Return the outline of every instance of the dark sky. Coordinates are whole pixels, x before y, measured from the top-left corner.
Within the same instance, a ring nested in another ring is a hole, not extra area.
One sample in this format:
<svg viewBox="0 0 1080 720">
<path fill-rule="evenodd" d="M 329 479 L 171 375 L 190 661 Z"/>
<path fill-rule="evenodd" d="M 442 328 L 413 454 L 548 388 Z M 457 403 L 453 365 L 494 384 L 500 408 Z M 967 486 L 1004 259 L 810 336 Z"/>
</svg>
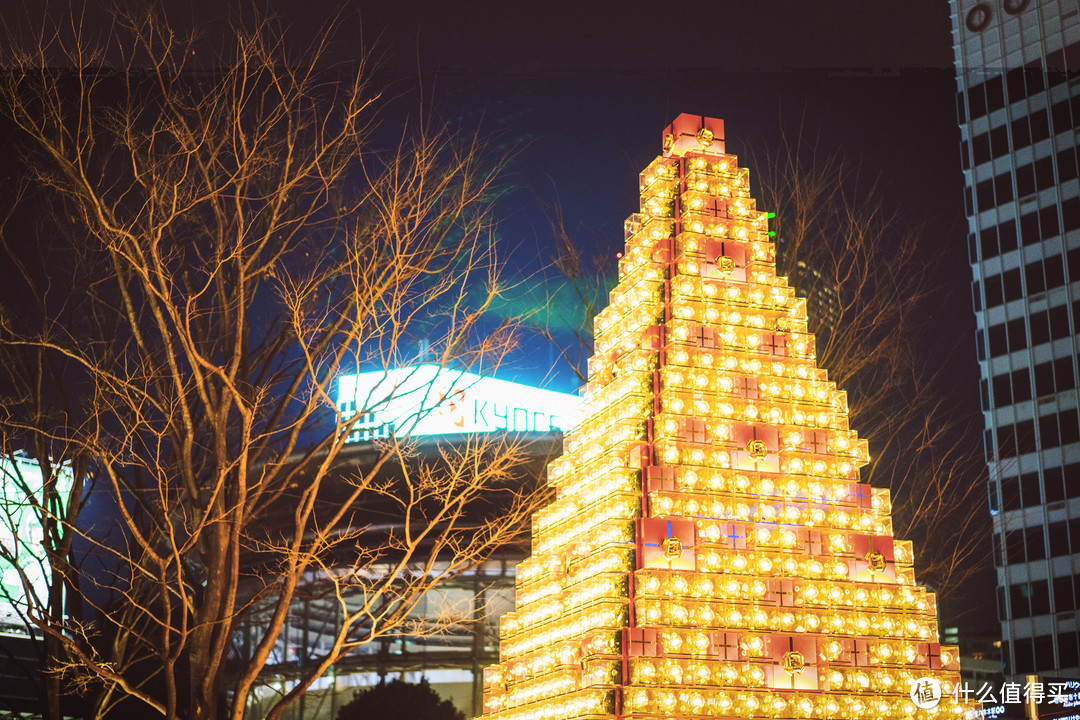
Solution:
<svg viewBox="0 0 1080 720">
<path fill-rule="evenodd" d="M 257 6 L 275 11 L 298 38 L 313 37 L 322 26 L 336 18 L 349 46 L 381 47 L 391 65 L 414 70 L 418 64 L 425 71 L 456 69 L 512 71 L 705 67 L 739 71 L 821 68 L 948 68 L 952 61 L 946 0 L 911 0 L 889 4 L 850 0 L 760 0 L 736 2 L 729 0 L 687 0 L 682 2 L 557 0 L 530 3 L 501 0 L 274 0 L 255 3 L 226 0 L 163 0 L 174 26 L 210 25 L 231 14 Z M 91 27 L 104 28 L 105 9 L 114 3 L 101 0 L 52 0 L 40 3 L 23 0 L 0 0 L 5 24 L 24 17 L 37 22 L 45 13 L 57 16 L 73 7 Z"/>
<path fill-rule="evenodd" d="M 754 2 L 562 2 L 521 3 L 468 0 L 461 2 L 360 3 L 359 14 L 395 42 L 413 37 L 414 48 L 395 48 L 394 61 L 414 64 L 418 55 L 424 70 L 459 68 L 478 70 L 528 71 L 558 69 L 713 68 L 731 70 L 782 70 L 816 68 L 943 68 L 951 65 L 947 3 L 939 0 L 915 0 L 890 6 L 853 0 L 813 2 L 758 0 Z"/>
</svg>

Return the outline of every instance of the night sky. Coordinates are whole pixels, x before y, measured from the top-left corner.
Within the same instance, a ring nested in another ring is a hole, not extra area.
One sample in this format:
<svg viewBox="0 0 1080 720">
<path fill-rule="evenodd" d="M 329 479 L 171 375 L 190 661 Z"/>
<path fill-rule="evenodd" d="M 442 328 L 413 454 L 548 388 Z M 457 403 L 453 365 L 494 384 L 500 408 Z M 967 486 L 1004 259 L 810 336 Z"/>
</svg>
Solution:
<svg viewBox="0 0 1080 720">
<path fill-rule="evenodd" d="M 859 164 L 866 184 L 878 179 L 886 197 L 905 218 L 926 224 L 928 242 L 947 251 L 937 271 L 941 292 L 925 353 L 928 365 L 948 364 L 947 374 L 957 386 L 970 389 L 956 411 L 981 427 L 963 197 L 947 0 L 911 0 L 888 4 L 853 0 L 728 2 L 535 2 L 460 0 L 343 3 L 336 0 L 273 3 L 292 42 L 302 48 L 323 24 L 338 18 L 332 58 L 348 64 L 368 52 L 380 59 L 375 77 L 390 98 L 382 130 L 391 136 L 400 126 L 399 118 L 421 109 L 466 131 L 476 129 L 515 152 L 504 179 L 507 192 L 498 205 L 499 241 L 514 275 L 536 277 L 553 254 L 543 206 L 561 205 L 567 225 L 584 252 L 612 262 L 622 245 L 622 222 L 638 205 L 637 175 L 660 151 L 661 129 L 681 112 L 724 118 L 728 152 L 738 155 L 743 165 L 775 145 L 782 132 L 813 138 L 820 152 L 840 151 Z M 571 391 L 577 383 L 546 349 L 532 349 L 501 373 L 510 380 L 545 381 L 553 389 Z M 167 10 L 177 27 L 199 23 L 211 37 L 232 8 L 204 0 L 176 4 Z M 11 0 L 0 0 L 6 21 L 38 12 Z M 82 3 L 89 28 L 105 28 L 96 3 Z M 993 617 L 982 617 L 983 627 L 994 631 Z"/>
</svg>

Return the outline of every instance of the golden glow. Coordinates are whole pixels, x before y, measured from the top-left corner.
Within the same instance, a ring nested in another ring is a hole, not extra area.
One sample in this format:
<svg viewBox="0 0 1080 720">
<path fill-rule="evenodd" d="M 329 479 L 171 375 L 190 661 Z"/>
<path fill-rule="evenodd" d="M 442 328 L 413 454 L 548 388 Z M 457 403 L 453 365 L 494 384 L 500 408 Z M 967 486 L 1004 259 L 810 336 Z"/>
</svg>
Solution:
<svg viewBox="0 0 1080 720">
<path fill-rule="evenodd" d="M 516 609 L 500 621 L 500 663 L 485 671 L 485 719 L 516 720 L 634 717 L 663 718 L 915 718 L 908 694 L 910 680 L 931 675 L 950 689 L 959 678 L 956 649 L 938 646 L 935 597 L 914 581 L 911 544 L 892 537 L 889 492 L 858 483 L 858 468 L 869 462 L 867 443 L 848 427 L 847 397 L 817 364 L 804 303 L 776 272 L 766 218 L 749 196 L 749 176 L 733 156 L 687 152 L 681 157 L 657 158 L 640 174 L 641 212 L 626 221 L 626 248 L 608 306 L 598 314 L 582 419 L 565 440 L 565 454 L 549 466 L 548 478 L 557 498 L 533 519 L 532 556 L 518 567 Z M 934 717 L 959 718 L 965 708 L 947 698 Z M 697 135 L 703 147 L 713 140 L 705 130 Z"/>
</svg>

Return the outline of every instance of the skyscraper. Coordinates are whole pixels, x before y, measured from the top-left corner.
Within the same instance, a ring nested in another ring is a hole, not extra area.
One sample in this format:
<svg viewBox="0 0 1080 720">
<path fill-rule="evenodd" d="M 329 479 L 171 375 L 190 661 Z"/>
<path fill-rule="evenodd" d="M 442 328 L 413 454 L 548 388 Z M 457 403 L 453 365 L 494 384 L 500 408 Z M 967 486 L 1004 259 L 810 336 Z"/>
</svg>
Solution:
<svg viewBox="0 0 1080 720">
<path fill-rule="evenodd" d="M 997 602 L 1006 674 L 1075 675 L 1079 667 L 1077 611 L 1080 606 L 1080 425 L 1078 419 L 1076 354 L 1080 319 L 1080 189 L 1077 178 L 1076 133 L 1080 111 L 1080 11 L 1077 0 L 950 0 L 969 235 L 969 249 L 985 426 L 985 442 L 998 590 Z"/>
</svg>

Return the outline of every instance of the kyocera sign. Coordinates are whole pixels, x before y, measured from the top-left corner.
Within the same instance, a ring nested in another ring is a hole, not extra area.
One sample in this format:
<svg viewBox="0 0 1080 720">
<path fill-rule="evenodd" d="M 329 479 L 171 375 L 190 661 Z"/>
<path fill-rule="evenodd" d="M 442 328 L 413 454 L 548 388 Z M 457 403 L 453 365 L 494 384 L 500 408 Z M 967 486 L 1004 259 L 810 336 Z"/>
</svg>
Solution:
<svg viewBox="0 0 1080 720">
<path fill-rule="evenodd" d="M 338 406 L 346 420 L 359 414 L 351 440 L 366 440 L 395 434 L 412 436 L 505 431 L 526 432 L 544 432 L 570 429 L 582 400 L 577 396 L 429 365 L 345 376 L 339 379 Z"/>
</svg>

